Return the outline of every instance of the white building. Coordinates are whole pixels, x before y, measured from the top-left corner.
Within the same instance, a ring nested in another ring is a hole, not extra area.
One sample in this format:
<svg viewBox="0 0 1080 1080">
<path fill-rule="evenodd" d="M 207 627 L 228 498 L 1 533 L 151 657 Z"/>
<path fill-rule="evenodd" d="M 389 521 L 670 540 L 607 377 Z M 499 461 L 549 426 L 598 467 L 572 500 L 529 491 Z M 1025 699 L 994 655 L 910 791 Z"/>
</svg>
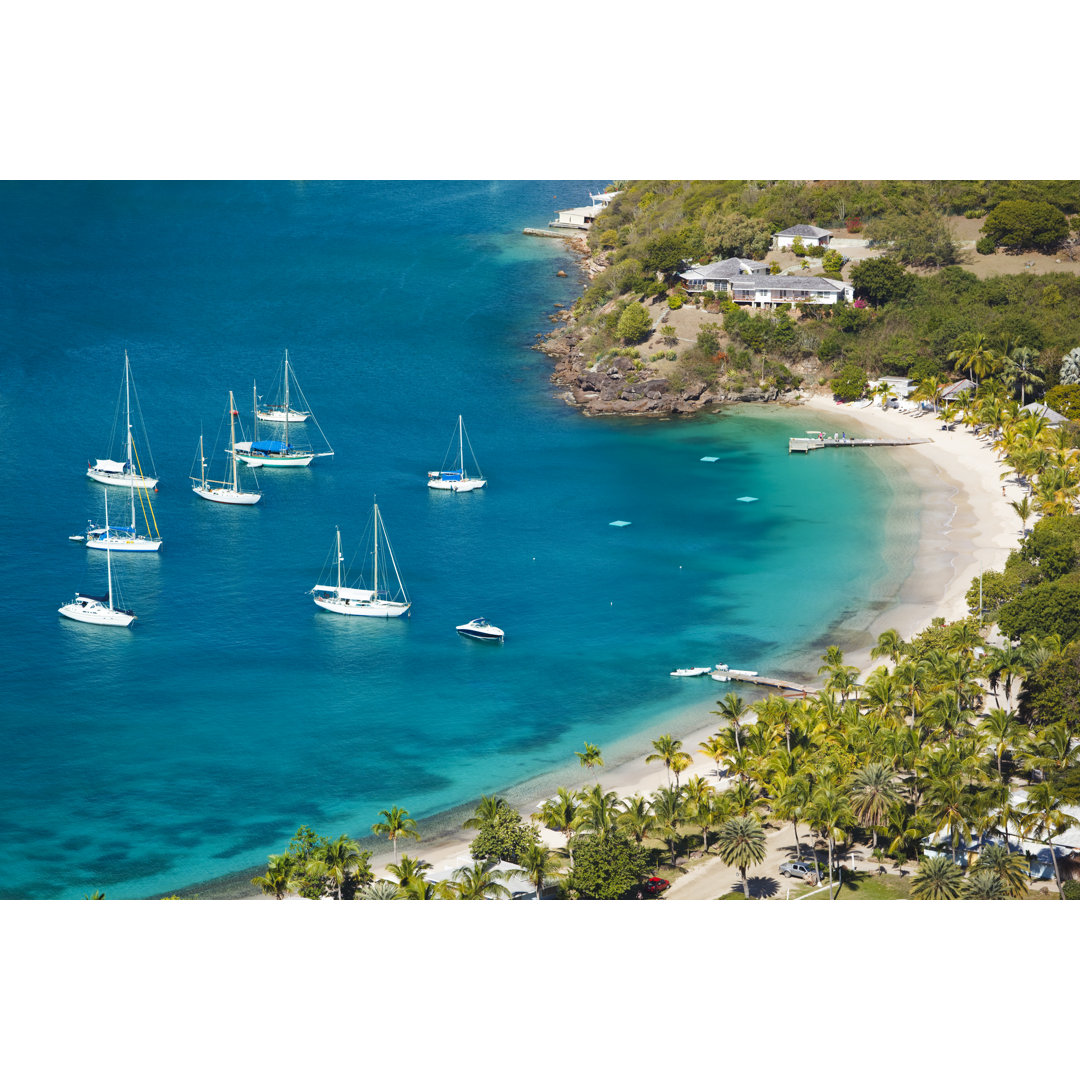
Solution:
<svg viewBox="0 0 1080 1080">
<path fill-rule="evenodd" d="M 731 283 L 731 299 L 738 304 L 745 304 L 755 308 L 773 308 L 800 303 L 829 304 L 853 300 L 853 286 L 841 280 L 815 277 L 798 277 L 783 275 L 764 275 L 755 273 L 734 278 Z"/>
<path fill-rule="evenodd" d="M 790 248 L 798 238 L 806 246 L 815 246 L 828 247 L 832 241 L 833 235 L 827 230 L 810 225 L 796 225 L 772 235 L 778 249 Z"/>
<path fill-rule="evenodd" d="M 586 207 L 580 207 L 557 211 L 557 220 L 549 222 L 549 226 L 554 227 L 588 229 L 600 212 L 604 209 L 603 205 L 593 205 Z"/>
</svg>

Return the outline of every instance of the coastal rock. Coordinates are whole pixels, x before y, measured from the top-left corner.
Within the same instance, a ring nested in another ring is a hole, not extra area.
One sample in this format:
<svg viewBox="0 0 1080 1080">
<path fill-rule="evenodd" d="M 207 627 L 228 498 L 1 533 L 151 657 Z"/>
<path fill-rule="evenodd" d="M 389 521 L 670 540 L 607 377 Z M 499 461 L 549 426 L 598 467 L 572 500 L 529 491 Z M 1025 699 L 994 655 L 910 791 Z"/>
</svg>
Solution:
<svg viewBox="0 0 1080 1080">
<path fill-rule="evenodd" d="M 560 269 L 556 274 L 555 276 L 561 277 L 565 277 L 567 276 L 566 271 Z"/>
</svg>

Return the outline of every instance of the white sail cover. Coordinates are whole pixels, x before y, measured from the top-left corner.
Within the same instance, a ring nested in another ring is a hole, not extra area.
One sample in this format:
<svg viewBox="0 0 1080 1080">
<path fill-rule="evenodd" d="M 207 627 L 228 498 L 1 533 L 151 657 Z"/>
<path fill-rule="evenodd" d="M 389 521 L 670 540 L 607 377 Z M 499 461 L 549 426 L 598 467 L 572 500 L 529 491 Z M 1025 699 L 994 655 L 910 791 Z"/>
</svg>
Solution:
<svg viewBox="0 0 1080 1080">
<path fill-rule="evenodd" d="M 338 588 L 331 585 L 317 585 L 313 591 L 333 593 L 340 599 L 346 600 L 367 601 L 372 599 L 375 595 L 373 590 L 360 589 L 345 587 Z"/>
<path fill-rule="evenodd" d="M 128 463 L 109 459 L 97 459 L 94 467 L 99 471 L 115 473 L 124 473 Z"/>
</svg>

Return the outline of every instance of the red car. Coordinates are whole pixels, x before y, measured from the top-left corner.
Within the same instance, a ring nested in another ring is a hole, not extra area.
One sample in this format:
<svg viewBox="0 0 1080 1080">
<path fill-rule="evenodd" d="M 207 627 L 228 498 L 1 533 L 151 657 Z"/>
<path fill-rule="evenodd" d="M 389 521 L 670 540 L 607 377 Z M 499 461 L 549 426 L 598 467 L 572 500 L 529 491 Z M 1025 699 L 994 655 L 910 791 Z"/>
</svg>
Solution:
<svg viewBox="0 0 1080 1080">
<path fill-rule="evenodd" d="M 655 876 L 647 879 L 642 884 L 642 888 L 646 895 L 652 897 L 657 896 L 670 887 L 669 881 Z"/>
</svg>

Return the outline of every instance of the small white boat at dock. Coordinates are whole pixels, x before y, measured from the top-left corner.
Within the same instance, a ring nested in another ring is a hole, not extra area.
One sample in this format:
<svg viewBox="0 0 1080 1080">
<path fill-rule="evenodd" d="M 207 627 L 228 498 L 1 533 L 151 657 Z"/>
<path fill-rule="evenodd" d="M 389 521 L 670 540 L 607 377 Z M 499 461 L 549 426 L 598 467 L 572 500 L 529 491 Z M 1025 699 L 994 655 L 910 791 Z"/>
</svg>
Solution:
<svg viewBox="0 0 1080 1080">
<path fill-rule="evenodd" d="M 692 668 L 681 668 L 671 671 L 670 675 L 674 677 L 689 677 L 705 675 L 710 673 L 711 669 L 708 667 L 696 667 Z"/>
</svg>

